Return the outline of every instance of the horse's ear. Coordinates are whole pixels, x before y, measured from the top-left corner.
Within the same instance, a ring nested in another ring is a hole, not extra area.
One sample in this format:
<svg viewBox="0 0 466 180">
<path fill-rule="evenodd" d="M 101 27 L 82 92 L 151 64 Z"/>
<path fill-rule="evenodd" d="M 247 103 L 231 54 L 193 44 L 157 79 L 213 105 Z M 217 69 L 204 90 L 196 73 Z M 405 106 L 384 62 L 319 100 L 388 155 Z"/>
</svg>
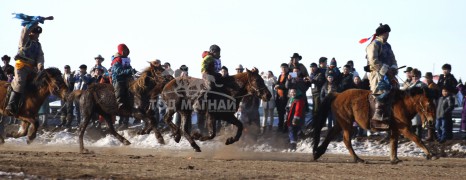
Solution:
<svg viewBox="0 0 466 180">
<path fill-rule="evenodd" d="M 249 73 L 251 73 L 251 71 L 247 68 L 246 67 L 246 72 Z"/>
</svg>

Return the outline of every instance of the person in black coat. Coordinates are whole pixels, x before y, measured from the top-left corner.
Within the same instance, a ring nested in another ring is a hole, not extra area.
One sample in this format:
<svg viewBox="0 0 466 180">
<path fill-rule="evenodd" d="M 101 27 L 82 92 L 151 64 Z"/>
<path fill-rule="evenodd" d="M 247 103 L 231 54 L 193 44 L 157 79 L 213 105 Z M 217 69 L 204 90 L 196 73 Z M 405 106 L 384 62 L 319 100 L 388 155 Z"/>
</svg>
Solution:
<svg viewBox="0 0 466 180">
<path fill-rule="evenodd" d="M 284 131 L 284 123 L 286 111 L 286 107 L 288 102 L 288 90 L 285 86 L 288 78 L 289 73 L 288 64 L 284 63 L 282 63 L 280 67 L 281 69 L 281 73 L 278 78 L 277 84 L 274 87 L 276 93 L 276 106 L 279 120 L 278 123 L 278 131 Z"/>
<path fill-rule="evenodd" d="M 442 67 L 443 73 L 439 77 L 438 83 L 439 89 L 443 89 L 445 87 L 447 88 L 449 92 L 455 95 L 459 92 L 458 91 L 456 87 L 458 85 L 458 81 L 457 80 L 451 72 L 451 65 L 449 64 L 444 64 Z"/>
</svg>

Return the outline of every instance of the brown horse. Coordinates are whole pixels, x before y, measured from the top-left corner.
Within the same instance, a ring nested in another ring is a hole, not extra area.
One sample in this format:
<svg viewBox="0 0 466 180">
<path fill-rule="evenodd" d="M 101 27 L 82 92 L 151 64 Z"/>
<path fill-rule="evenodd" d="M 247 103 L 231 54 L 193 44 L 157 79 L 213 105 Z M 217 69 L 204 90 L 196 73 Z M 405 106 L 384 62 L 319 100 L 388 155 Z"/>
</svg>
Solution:
<svg viewBox="0 0 466 180">
<path fill-rule="evenodd" d="M 339 133 L 343 130 L 343 140 L 350 154 L 354 159 L 355 162 L 364 162 L 364 160 L 360 159 L 355 153 L 352 147 L 350 138 L 353 122 L 356 121 L 360 127 L 367 130 L 370 126 L 370 118 L 372 115 L 369 100 L 372 91 L 355 89 L 351 89 L 340 93 L 332 93 L 324 99 L 321 105 L 321 110 L 318 112 L 317 117 L 312 123 L 313 143 L 313 155 L 315 161 L 324 154 L 331 140 Z M 405 137 L 416 143 L 422 149 L 426 155 L 427 159 L 431 159 L 432 155 L 420 139 L 409 130 L 411 126 L 411 121 L 417 113 L 420 115 L 423 123 L 432 126 L 435 119 L 435 105 L 429 95 L 430 91 L 426 88 L 415 87 L 408 90 L 393 90 L 390 97 L 393 103 L 392 109 L 393 115 L 389 130 L 390 134 L 391 154 L 390 159 L 392 163 L 396 163 L 400 162 L 397 156 L 397 152 L 398 140 L 400 133 Z M 334 115 L 334 117 L 337 122 L 334 127 L 329 130 L 328 134 L 322 144 L 318 147 L 321 129 L 325 122 L 329 108 Z"/>
<path fill-rule="evenodd" d="M 246 72 L 223 78 L 224 83 L 222 87 L 224 92 L 219 92 L 212 90 L 202 90 L 198 88 L 197 84 L 201 84 L 204 86 L 204 80 L 190 77 L 177 78 L 168 83 L 163 90 L 162 97 L 167 106 L 167 112 L 164 116 L 164 120 L 171 128 L 176 142 L 179 142 L 181 137 L 180 128 L 175 125 L 171 120 L 174 113 L 179 112 L 181 116 L 182 128 L 183 134 L 190 143 L 196 152 L 201 152 L 200 148 L 195 142 L 190 133 L 191 125 L 191 115 L 193 111 L 193 102 L 198 101 L 200 105 L 197 110 L 199 114 L 206 114 L 207 125 L 210 136 L 199 137 L 201 141 L 213 139 L 216 135 L 216 120 L 223 120 L 238 127 L 235 137 L 227 138 L 226 145 L 232 144 L 240 139 L 243 129 L 242 123 L 236 118 L 234 114 L 238 109 L 242 98 L 250 95 L 259 97 L 265 100 L 269 100 L 271 95 L 257 71 L 253 71 L 247 70 Z M 198 98 L 201 94 L 203 98 Z"/>
<path fill-rule="evenodd" d="M 61 71 L 56 68 L 48 68 L 38 73 L 32 82 L 28 83 L 25 91 L 23 95 L 24 101 L 19 109 L 18 113 L 15 117 L 21 120 L 21 125 L 19 131 L 8 135 L 16 138 L 26 136 L 28 137 L 27 142 L 30 143 L 35 139 L 39 124 L 39 121 L 35 118 L 37 118 L 39 109 L 47 97 L 52 94 L 62 99 L 65 99 L 67 92 L 67 87 L 62 77 Z M 0 114 L 7 115 L 5 109 L 8 100 L 7 95 L 7 91 L 10 85 L 10 83 L 4 81 L 0 81 L 0 97 L 3 97 L 3 101 L 1 101 L 0 106 Z M 3 136 L 1 139 L 3 143 Z"/>
<path fill-rule="evenodd" d="M 116 137 L 121 142 L 126 145 L 130 145 L 130 142 L 115 131 L 112 120 L 117 115 L 132 115 L 136 118 L 144 120 L 145 126 L 143 130 L 138 134 L 147 134 L 152 130 L 154 131 L 159 143 L 164 144 L 163 137 L 157 129 L 157 121 L 154 116 L 154 112 L 150 107 L 150 100 L 156 98 L 161 92 L 166 83 L 174 78 L 171 76 L 164 76 L 151 65 L 150 67 L 144 70 L 139 78 L 131 82 L 130 87 L 130 92 L 135 96 L 135 105 L 131 112 L 119 111 L 117 105 L 118 104 L 115 96 L 113 86 L 109 84 L 93 84 L 89 86 L 87 90 L 80 90 L 74 91 L 70 94 L 68 102 L 71 103 L 79 99 L 81 113 L 83 121 L 80 125 L 80 132 L 79 136 L 80 152 L 85 153 L 89 151 L 83 147 L 83 137 L 86 129 L 90 121 L 94 114 L 102 115 L 107 123 L 110 133 Z"/>
</svg>

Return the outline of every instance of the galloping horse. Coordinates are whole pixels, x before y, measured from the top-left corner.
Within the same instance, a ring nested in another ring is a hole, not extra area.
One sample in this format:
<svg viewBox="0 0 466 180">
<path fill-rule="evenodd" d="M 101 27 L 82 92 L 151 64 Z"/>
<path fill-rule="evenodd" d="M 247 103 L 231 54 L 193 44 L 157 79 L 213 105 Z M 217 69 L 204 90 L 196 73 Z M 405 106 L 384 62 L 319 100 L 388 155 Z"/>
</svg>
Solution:
<svg viewBox="0 0 466 180">
<path fill-rule="evenodd" d="M 82 90 L 74 91 L 70 94 L 68 102 L 72 102 L 79 98 L 80 107 L 83 120 L 80 126 L 79 142 L 80 146 L 80 152 L 85 153 L 89 151 L 83 147 L 83 137 L 86 129 L 94 113 L 102 115 L 107 123 L 111 134 L 115 136 L 119 141 L 126 145 L 130 145 L 130 142 L 115 131 L 112 120 L 113 117 L 117 115 L 132 115 L 136 118 L 143 119 L 145 122 L 145 128 L 138 134 L 148 134 L 152 129 L 154 132 L 157 139 L 160 144 L 164 144 L 163 137 L 157 129 L 157 121 L 154 116 L 154 110 L 150 108 L 150 100 L 156 98 L 161 92 L 166 83 L 173 79 L 173 77 L 168 75 L 166 76 L 161 75 L 161 72 L 156 71 L 154 66 L 151 65 L 150 67 L 144 70 L 139 78 L 131 82 L 130 87 L 130 92 L 135 96 L 135 105 L 131 112 L 127 112 L 119 111 L 118 108 L 113 86 L 109 84 L 93 84 L 86 90 Z"/>
<path fill-rule="evenodd" d="M 203 84 L 204 80 L 195 78 L 187 77 L 177 78 L 168 83 L 163 90 L 162 97 L 168 107 L 168 111 L 164 116 L 164 120 L 171 128 L 176 142 L 179 142 L 181 137 L 180 128 L 171 122 L 171 118 L 175 112 L 179 112 L 181 116 L 182 125 L 182 130 L 184 135 L 196 152 L 201 152 L 200 148 L 195 142 L 190 133 L 191 125 L 191 115 L 193 111 L 193 102 L 198 101 L 201 105 L 197 110 L 199 114 L 206 114 L 207 125 L 209 133 L 209 136 L 200 137 L 201 135 L 194 135 L 199 136 L 201 141 L 213 139 L 216 135 L 216 120 L 223 120 L 236 126 L 237 130 L 235 137 L 227 138 L 226 145 L 232 144 L 240 139 L 243 129 L 242 123 L 236 118 L 234 114 L 238 109 L 242 98 L 250 95 L 259 97 L 265 100 L 269 100 L 271 96 L 257 70 L 253 71 L 247 70 L 246 72 L 227 77 L 223 80 L 224 84 L 223 88 L 224 92 L 218 92 L 213 90 L 202 92 L 206 90 L 197 89 L 196 86 L 190 86 L 190 84 Z M 199 94 L 204 95 L 205 99 L 199 99 Z"/>
<path fill-rule="evenodd" d="M 339 133 L 343 130 L 343 139 L 346 146 L 355 162 L 364 162 L 364 160 L 360 159 L 355 153 L 352 147 L 350 138 L 353 122 L 356 121 L 360 127 L 367 130 L 370 126 L 369 122 L 372 115 L 369 98 L 372 91 L 355 89 L 351 89 L 340 93 L 333 93 L 324 99 L 321 105 L 321 109 L 317 114 L 317 119 L 313 122 L 311 131 L 313 134 L 313 156 L 315 161 L 324 154 L 331 140 Z M 393 118 L 390 123 L 390 134 L 391 154 L 390 159 L 392 163 L 396 163 L 400 162 L 397 156 L 397 152 L 398 140 L 400 133 L 405 137 L 416 143 L 422 149 L 426 155 L 427 159 L 431 159 L 432 155 L 420 139 L 409 130 L 411 126 L 411 121 L 417 113 L 421 116 L 422 122 L 428 126 L 433 126 L 435 118 L 435 105 L 429 95 L 430 91 L 426 88 L 415 87 L 408 90 L 393 90 L 392 94 L 389 98 L 393 98 Z M 325 139 L 319 147 L 320 135 L 321 129 L 325 122 L 329 108 L 331 109 L 337 122 L 334 127 L 330 129 Z"/>
<path fill-rule="evenodd" d="M 24 136 L 28 136 L 27 143 L 29 144 L 35 139 L 37 131 L 39 126 L 39 121 L 35 118 L 37 118 L 39 109 L 45 100 L 51 94 L 57 96 L 61 99 L 65 99 L 67 92 L 67 87 L 62 77 L 61 71 L 56 68 L 47 68 L 47 69 L 40 71 L 38 75 L 33 79 L 33 81 L 27 84 L 26 90 L 24 93 L 24 101 L 20 107 L 16 116 L 15 117 L 21 120 L 21 125 L 19 131 L 10 135 L 16 138 Z M 0 104 L 0 114 L 6 115 L 5 108 L 7 104 L 8 98 L 7 92 L 10 85 L 10 83 L 4 81 L 0 81 L 0 97 L 4 97 Z M 0 136 L 2 143 L 4 138 Z"/>
</svg>

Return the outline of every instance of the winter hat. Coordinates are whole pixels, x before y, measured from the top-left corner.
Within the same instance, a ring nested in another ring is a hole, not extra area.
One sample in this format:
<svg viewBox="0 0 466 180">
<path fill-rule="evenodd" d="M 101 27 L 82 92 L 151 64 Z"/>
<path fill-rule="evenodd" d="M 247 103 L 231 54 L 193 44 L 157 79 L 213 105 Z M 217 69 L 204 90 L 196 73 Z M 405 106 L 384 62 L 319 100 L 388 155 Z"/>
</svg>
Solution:
<svg viewBox="0 0 466 180">
<path fill-rule="evenodd" d="M 379 26 L 376 30 L 376 31 L 375 35 L 377 36 L 383 34 L 387 32 L 390 32 L 391 30 L 388 24 L 384 24 L 384 26 L 381 22 Z"/>
<path fill-rule="evenodd" d="M 204 57 L 206 56 L 210 53 L 208 51 L 204 51 L 202 54 L 202 58 L 206 58 Z"/>
<path fill-rule="evenodd" d="M 335 58 L 332 58 L 331 63 L 330 61 L 330 66 L 336 67 L 337 66 L 337 62 L 336 62 Z"/>
</svg>

